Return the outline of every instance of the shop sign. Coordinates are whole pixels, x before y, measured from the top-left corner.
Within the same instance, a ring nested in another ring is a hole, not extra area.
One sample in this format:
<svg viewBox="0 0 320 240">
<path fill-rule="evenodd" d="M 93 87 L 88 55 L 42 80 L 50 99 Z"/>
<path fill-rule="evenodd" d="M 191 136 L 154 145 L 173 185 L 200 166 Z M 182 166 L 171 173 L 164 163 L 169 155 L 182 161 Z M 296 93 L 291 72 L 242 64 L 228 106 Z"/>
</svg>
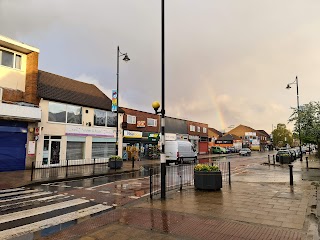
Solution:
<svg viewBox="0 0 320 240">
<path fill-rule="evenodd" d="M 116 133 L 115 129 L 105 128 L 98 128 L 90 127 L 76 126 L 66 125 L 66 135 L 81 136 L 96 136 L 110 138 L 115 138 L 116 134 L 115 131 Z"/>
<path fill-rule="evenodd" d="M 195 136 L 189 135 L 189 139 L 192 140 L 199 140 L 199 136 Z"/>
<path fill-rule="evenodd" d="M 215 144 L 233 144 L 233 140 L 217 140 L 216 139 Z"/>
<path fill-rule="evenodd" d="M 124 130 L 124 137 L 127 138 L 142 138 L 142 132 L 134 131 Z"/>
<path fill-rule="evenodd" d="M 173 141 L 176 140 L 177 137 L 176 134 L 169 133 L 165 133 L 165 140 Z"/>
<path fill-rule="evenodd" d="M 146 121 L 137 121 L 137 125 L 138 129 L 140 127 L 145 127 L 145 125 Z"/>
<path fill-rule="evenodd" d="M 148 140 L 153 141 L 158 141 L 160 137 L 160 134 L 158 133 L 150 133 L 148 136 Z"/>
</svg>

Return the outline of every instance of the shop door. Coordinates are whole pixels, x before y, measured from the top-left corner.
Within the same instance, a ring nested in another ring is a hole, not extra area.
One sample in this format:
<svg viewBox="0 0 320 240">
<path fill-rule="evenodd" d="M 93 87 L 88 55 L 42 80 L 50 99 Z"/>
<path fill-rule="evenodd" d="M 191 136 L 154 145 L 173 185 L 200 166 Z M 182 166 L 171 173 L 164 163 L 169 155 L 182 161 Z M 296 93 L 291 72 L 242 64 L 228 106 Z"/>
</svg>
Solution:
<svg viewBox="0 0 320 240">
<path fill-rule="evenodd" d="M 7 171 L 25 170 L 26 145 L 27 139 L 27 123 L 16 122 L 4 121 L 0 121 L 0 172 Z"/>
<path fill-rule="evenodd" d="M 61 145 L 60 139 L 54 139 L 54 137 L 45 137 L 44 144 L 43 154 L 43 158 L 42 165 L 47 166 L 52 166 L 59 165 L 60 163 L 60 153 L 61 149 L 60 145 Z"/>
<path fill-rule="evenodd" d="M 201 154 L 208 153 L 208 142 L 199 142 L 199 153 Z"/>
</svg>

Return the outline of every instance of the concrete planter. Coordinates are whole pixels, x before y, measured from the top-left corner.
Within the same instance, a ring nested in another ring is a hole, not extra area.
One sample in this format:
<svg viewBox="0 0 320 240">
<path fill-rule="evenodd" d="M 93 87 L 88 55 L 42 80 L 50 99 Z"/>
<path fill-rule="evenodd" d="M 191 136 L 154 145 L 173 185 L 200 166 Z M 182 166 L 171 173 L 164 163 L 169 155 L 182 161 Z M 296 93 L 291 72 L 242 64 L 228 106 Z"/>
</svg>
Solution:
<svg viewBox="0 0 320 240">
<path fill-rule="evenodd" d="M 112 169 L 118 169 L 122 168 L 123 164 L 123 161 L 121 160 L 109 160 L 108 165 L 109 168 Z"/>
<path fill-rule="evenodd" d="M 222 187 L 222 176 L 221 171 L 210 172 L 200 171 L 194 171 L 194 184 L 196 189 L 207 190 L 220 190 Z"/>
</svg>

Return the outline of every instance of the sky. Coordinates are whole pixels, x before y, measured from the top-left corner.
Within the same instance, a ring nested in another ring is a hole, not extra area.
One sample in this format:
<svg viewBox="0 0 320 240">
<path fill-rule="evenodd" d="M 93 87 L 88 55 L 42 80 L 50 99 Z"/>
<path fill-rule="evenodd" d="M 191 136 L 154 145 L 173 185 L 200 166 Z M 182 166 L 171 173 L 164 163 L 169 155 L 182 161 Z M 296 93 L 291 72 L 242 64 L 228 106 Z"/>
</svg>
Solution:
<svg viewBox="0 0 320 240">
<path fill-rule="evenodd" d="M 298 76 L 300 105 L 313 101 L 320 101 L 320 1 L 316 0 L 303 1 L 299 0 L 270 0 L 266 1 L 248 0 L 165 0 L 165 111 L 168 116 L 206 123 L 211 127 L 224 131 L 241 124 L 271 132 L 272 127 L 279 123 L 287 124 L 293 108 L 297 106 L 296 84 L 288 91 L 286 85 L 294 81 Z M 122 53 L 127 53 L 131 60 L 126 63 L 120 59 L 119 68 L 119 102 L 121 106 L 148 112 L 154 112 L 151 105 L 154 100 L 161 102 L 161 0 L 153 0 L 0 0 L 0 34 L 9 37 L 40 49 L 39 69 L 74 79 L 94 84 L 111 98 L 111 90 L 116 89 L 117 45 Z M 287 126 L 292 129 L 292 123 Z"/>
</svg>

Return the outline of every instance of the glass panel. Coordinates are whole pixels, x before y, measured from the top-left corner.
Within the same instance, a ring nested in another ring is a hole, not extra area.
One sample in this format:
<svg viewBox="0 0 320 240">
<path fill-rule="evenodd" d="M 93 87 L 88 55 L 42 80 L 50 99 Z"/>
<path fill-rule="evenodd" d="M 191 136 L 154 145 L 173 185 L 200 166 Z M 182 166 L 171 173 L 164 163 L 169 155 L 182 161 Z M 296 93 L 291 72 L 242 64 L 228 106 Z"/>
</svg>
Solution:
<svg viewBox="0 0 320 240">
<path fill-rule="evenodd" d="M 67 105 L 67 112 L 68 114 L 67 123 L 72 123 L 81 124 L 82 122 L 82 107 L 75 106 L 69 105 Z"/>
<path fill-rule="evenodd" d="M 113 112 L 107 112 L 107 126 L 110 127 L 116 127 L 116 124 L 117 114 Z"/>
<path fill-rule="evenodd" d="M 51 149 L 50 164 L 59 164 L 60 160 L 60 141 L 52 141 L 51 144 Z"/>
<path fill-rule="evenodd" d="M 100 110 L 95 109 L 94 112 L 94 125 L 97 126 L 105 126 L 106 124 L 106 111 Z"/>
<path fill-rule="evenodd" d="M 20 55 L 16 55 L 15 60 L 15 68 L 20 69 L 21 69 L 21 56 Z"/>
<path fill-rule="evenodd" d="M 2 51 L 2 57 L 1 64 L 5 66 L 13 68 L 13 64 L 14 54 L 10 52 L 4 51 Z"/>
<path fill-rule="evenodd" d="M 68 141 L 67 144 L 67 153 L 66 151 L 67 159 L 69 160 L 84 159 L 84 144 L 86 143 L 80 142 L 72 142 Z"/>
<path fill-rule="evenodd" d="M 42 165 L 47 165 L 48 163 L 49 146 L 49 140 L 45 140 L 44 142 L 43 151 L 43 156 Z"/>
<path fill-rule="evenodd" d="M 61 122 L 65 123 L 66 121 L 66 106 L 67 105 L 58 103 L 50 102 L 49 103 L 49 115 L 48 120 L 54 122 Z"/>
<path fill-rule="evenodd" d="M 112 155 L 115 155 L 116 151 L 116 147 L 115 143 L 92 143 L 92 158 L 106 158 Z"/>
<path fill-rule="evenodd" d="M 51 139 L 61 139 L 61 136 L 51 136 Z"/>
</svg>

